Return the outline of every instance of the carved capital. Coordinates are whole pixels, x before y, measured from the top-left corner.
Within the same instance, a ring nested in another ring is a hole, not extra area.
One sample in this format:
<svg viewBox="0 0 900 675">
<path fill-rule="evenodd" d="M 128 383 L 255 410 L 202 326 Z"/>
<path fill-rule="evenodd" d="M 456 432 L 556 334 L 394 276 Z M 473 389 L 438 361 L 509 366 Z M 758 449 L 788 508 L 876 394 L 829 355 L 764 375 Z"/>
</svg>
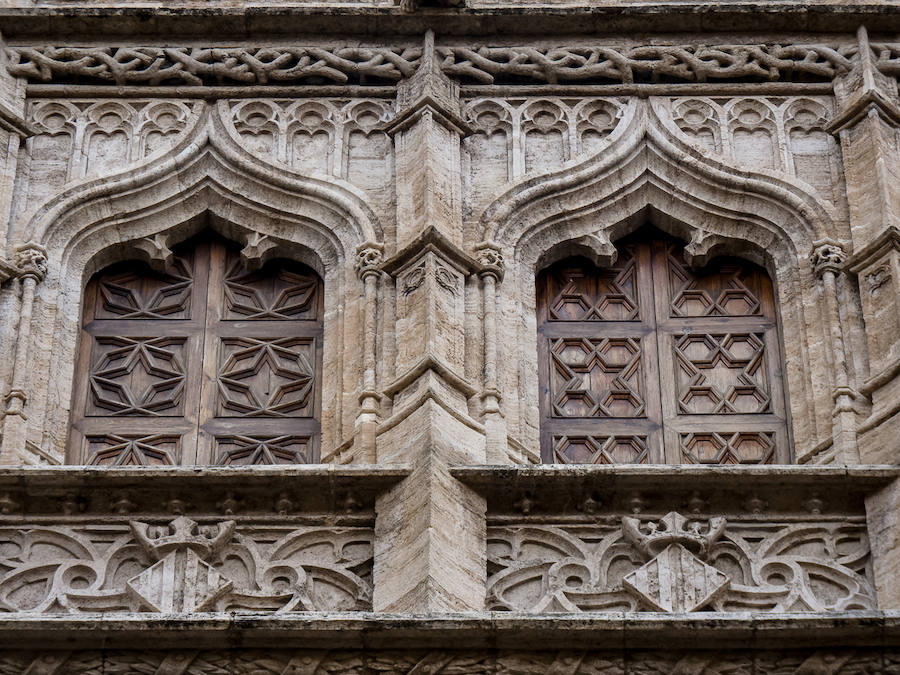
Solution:
<svg viewBox="0 0 900 675">
<path fill-rule="evenodd" d="M 383 245 L 376 243 L 367 242 L 358 247 L 356 253 L 355 269 L 360 279 L 364 281 L 369 275 L 377 275 L 380 271 L 380 267 L 383 255 Z"/>
<path fill-rule="evenodd" d="M 483 279 L 486 276 L 491 276 L 498 281 L 502 281 L 505 271 L 505 264 L 503 254 L 499 246 L 491 242 L 483 242 L 475 247 L 475 257 L 480 267 L 479 274 Z"/>
<path fill-rule="evenodd" d="M 47 263 L 46 250 L 41 246 L 32 242 L 18 246 L 15 250 L 15 264 L 18 276 L 23 279 L 32 278 L 39 282 L 45 277 L 47 269 Z"/>
<path fill-rule="evenodd" d="M 819 278 L 827 272 L 836 274 L 840 273 L 847 258 L 847 254 L 842 245 L 833 240 L 828 239 L 815 242 L 810 258 L 813 269 L 815 273 Z"/>
</svg>

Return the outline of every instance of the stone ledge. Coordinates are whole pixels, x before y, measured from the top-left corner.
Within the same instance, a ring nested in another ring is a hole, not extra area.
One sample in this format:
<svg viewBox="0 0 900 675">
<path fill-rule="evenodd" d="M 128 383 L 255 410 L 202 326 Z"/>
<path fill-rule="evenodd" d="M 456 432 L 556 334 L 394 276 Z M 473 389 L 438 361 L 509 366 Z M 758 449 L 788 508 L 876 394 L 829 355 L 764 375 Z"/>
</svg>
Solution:
<svg viewBox="0 0 900 675">
<path fill-rule="evenodd" d="M 882 612 L 852 612 L 823 615 L 799 614 L 733 614 L 711 613 L 684 615 L 645 613 L 602 613 L 535 615 L 499 613 L 442 615 L 353 613 L 294 613 L 269 616 L 228 614 L 185 615 L 59 616 L 0 618 L 0 641 L 17 649 L 47 648 L 50 635 L 53 649 L 110 649 L 146 645 L 146 635 L 153 635 L 152 649 L 261 648 L 302 649 L 326 646 L 330 649 L 417 649 L 426 648 L 539 650 L 548 644 L 557 649 L 592 647 L 607 650 L 645 648 L 652 644 L 676 644 L 684 650 L 759 649 L 793 649 L 842 646 L 879 647 L 900 645 L 900 611 Z"/>
<path fill-rule="evenodd" d="M 480 466 L 455 467 L 451 471 L 453 476 L 487 498 L 491 514 L 579 514 L 590 518 L 597 510 L 629 512 L 653 509 L 655 499 L 664 510 L 683 508 L 690 502 L 700 500 L 704 505 L 690 510 L 722 512 L 732 510 L 743 513 L 754 512 L 745 502 L 752 499 L 765 504 L 769 512 L 839 513 L 843 515 L 863 514 L 863 498 L 900 477 L 900 468 L 892 466 L 825 467 L 789 466 L 603 465 L 586 466 L 547 465 L 532 467 Z M 582 504 L 586 498 L 594 501 L 593 510 L 585 511 Z"/>
<path fill-rule="evenodd" d="M 0 31 L 8 38 L 32 37 L 43 40 L 56 36 L 71 40 L 104 36 L 143 35 L 175 35 L 186 38 L 216 34 L 229 39 L 307 34 L 420 35 L 427 29 L 438 26 L 442 35 L 548 34 L 553 33 L 608 34 L 613 32 L 640 31 L 706 32 L 721 31 L 854 32 L 859 25 L 867 23 L 885 32 L 900 30 L 900 6 L 887 0 L 847 2 L 836 5 L 830 0 L 809 0 L 789 3 L 770 0 L 690 1 L 676 3 L 610 1 L 583 6 L 558 4 L 516 6 L 512 3 L 474 9 L 444 9 L 424 8 L 408 14 L 398 7 L 333 4 L 276 4 L 250 3 L 210 9 L 207 3 L 188 2 L 164 7 L 146 7 L 123 2 L 98 5 L 86 2 L 36 6 L 21 5 L 0 7 Z"/>
<path fill-rule="evenodd" d="M 61 513 L 88 516 L 94 513 L 112 512 L 124 513 L 117 505 L 124 499 L 129 503 L 125 513 L 165 511 L 167 501 L 178 500 L 190 511 L 219 511 L 218 504 L 224 499 L 235 499 L 243 503 L 243 512 L 270 511 L 272 502 L 284 496 L 292 503 L 291 512 L 307 511 L 332 512 L 372 510 L 376 496 L 409 475 L 409 469 L 400 465 L 351 467 L 318 464 L 301 466 L 102 468 L 90 466 L 22 467 L 0 469 L 0 512 L 5 519 L 40 514 Z"/>
</svg>

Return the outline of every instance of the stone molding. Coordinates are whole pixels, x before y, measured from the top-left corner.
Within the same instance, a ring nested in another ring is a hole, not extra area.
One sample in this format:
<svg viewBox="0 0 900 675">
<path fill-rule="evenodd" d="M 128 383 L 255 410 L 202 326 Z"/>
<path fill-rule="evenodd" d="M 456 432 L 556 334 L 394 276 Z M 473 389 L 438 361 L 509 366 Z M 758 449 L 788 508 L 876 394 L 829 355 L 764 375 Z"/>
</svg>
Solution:
<svg viewBox="0 0 900 675">
<path fill-rule="evenodd" d="M 827 82 L 850 70 L 858 48 L 856 44 L 769 44 L 661 45 L 564 45 L 538 48 L 529 46 L 480 47 L 437 45 L 435 49 L 440 69 L 447 75 L 468 83 L 501 84 L 510 82 L 608 84 L 656 83 L 662 80 L 682 82 L 774 81 Z M 421 47 L 361 46 L 330 47 L 306 46 L 265 47 L 74 47 L 45 45 L 8 47 L 9 73 L 36 83 L 66 82 L 159 85 L 281 85 L 294 83 L 371 84 L 395 83 L 415 72 L 422 55 Z M 900 75 L 900 43 L 873 43 L 876 67 L 885 75 Z"/>
</svg>

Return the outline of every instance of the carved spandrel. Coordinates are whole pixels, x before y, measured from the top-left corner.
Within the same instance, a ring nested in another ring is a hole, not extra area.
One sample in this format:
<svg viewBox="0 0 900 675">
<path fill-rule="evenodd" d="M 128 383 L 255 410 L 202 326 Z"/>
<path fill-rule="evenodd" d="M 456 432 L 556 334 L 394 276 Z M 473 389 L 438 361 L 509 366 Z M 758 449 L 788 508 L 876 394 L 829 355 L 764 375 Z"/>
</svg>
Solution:
<svg viewBox="0 0 900 675">
<path fill-rule="evenodd" d="M 674 344 L 677 389 L 680 412 L 688 414 L 727 414 L 768 412 L 770 408 L 769 384 L 766 372 L 764 335 L 755 333 L 711 334 L 687 333 L 675 339 Z"/>
<path fill-rule="evenodd" d="M 67 525 L 44 527 L 0 527 L 0 613 L 187 612 L 238 611 L 353 611 L 371 608 L 372 530 L 364 527 L 295 527 L 289 524 L 239 525 L 232 521 L 204 519 L 200 522 L 181 516 L 167 523 L 135 521 L 110 523 L 101 530 L 92 525 Z"/>
<path fill-rule="evenodd" d="M 186 352 L 187 338 L 179 337 L 149 338 L 110 337 L 95 337 L 89 376 L 90 390 L 86 412 L 88 416 L 116 415 L 121 416 L 178 416 L 183 414 L 184 391 L 186 372 Z"/>
<path fill-rule="evenodd" d="M 641 342 L 639 338 L 618 338 L 588 339 L 563 338 L 551 341 L 549 351 L 552 360 L 551 371 L 551 396 L 554 417 L 643 417 L 645 411 L 643 394 L 644 380 L 642 361 Z"/>
<path fill-rule="evenodd" d="M 251 417 L 310 417 L 313 412 L 314 387 L 316 381 L 314 340 L 307 338 L 287 338 L 272 340 L 245 338 L 224 338 L 221 342 L 219 357 L 217 415 L 222 416 Z"/>
<path fill-rule="evenodd" d="M 570 525 L 529 524 L 494 526 L 488 528 L 488 610 L 535 612 L 660 611 L 660 607 L 641 600 L 642 593 L 626 590 L 625 579 L 657 599 L 653 583 L 646 586 L 632 575 L 650 559 L 676 545 L 705 566 L 696 568 L 713 585 L 700 584 L 712 592 L 701 596 L 687 595 L 681 600 L 697 600 L 690 608 L 730 612 L 821 612 L 875 608 L 875 591 L 868 564 L 869 546 L 865 523 L 823 518 L 821 522 L 799 523 L 773 518 L 762 521 L 728 520 L 718 537 L 713 537 L 704 550 L 695 546 L 687 538 L 705 536 L 703 525 L 695 533 L 691 518 L 685 519 L 689 527 L 680 534 L 657 524 L 666 518 L 640 517 L 636 522 L 645 535 L 653 533 L 658 543 L 644 552 L 618 527 L 611 524 Z M 682 580 L 695 585 L 689 565 L 681 567 Z M 666 576 L 669 588 L 678 592 L 677 576 Z M 727 589 L 720 589 L 714 582 L 724 576 L 730 581 Z M 671 573 L 679 568 L 668 561 L 662 565 Z M 827 574 L 827 585 L 815 581 L 821 573 Z M 647 569 L 644 581 L 661 569 Z M 665 611 L 674 611 L 678 605 L 667 603 Z"/>
</svg>

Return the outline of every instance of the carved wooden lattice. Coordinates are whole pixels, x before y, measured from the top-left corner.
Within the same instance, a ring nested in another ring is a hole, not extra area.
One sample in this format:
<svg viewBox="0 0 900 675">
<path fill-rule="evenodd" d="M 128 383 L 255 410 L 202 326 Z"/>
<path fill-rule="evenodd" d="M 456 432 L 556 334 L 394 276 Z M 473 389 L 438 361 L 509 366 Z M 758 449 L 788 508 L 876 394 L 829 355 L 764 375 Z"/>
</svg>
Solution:
<svg viewBox="0 0 900 675">
<path fill-rule="evenodd" d="M 539 342 L 542 416 L 542 456 L 545 462 L 584 463 L 767 463 L 789 461 L 780 355 L 772 285 L 766 273 L 756 265 L 738 259 L 719 259 L 703 270 L 693 270 L 683 261 L 683 245 L 660 235 L 655 238 L 645 231 L 620 244 L 617 265 L 601 270 L 584 258 L 566 259 L 542 272 L 538 279 Z"/>
<path fill-rule="evenodd" d="M 181 246 L 166 272 L 156 272 L 137 262 L 114 266 L 98 274 L 86 287 L 84 315 L 70 451 L 71 461 L 109 466 L 183 464 L 269 464 L 314 462 L 318 455 L 322 321 L 322 286 L 317 276 L 302 265 L 276 260 L 259 270 L 247 270 L 235 249 L 208 235 Z"/>
</svg>

